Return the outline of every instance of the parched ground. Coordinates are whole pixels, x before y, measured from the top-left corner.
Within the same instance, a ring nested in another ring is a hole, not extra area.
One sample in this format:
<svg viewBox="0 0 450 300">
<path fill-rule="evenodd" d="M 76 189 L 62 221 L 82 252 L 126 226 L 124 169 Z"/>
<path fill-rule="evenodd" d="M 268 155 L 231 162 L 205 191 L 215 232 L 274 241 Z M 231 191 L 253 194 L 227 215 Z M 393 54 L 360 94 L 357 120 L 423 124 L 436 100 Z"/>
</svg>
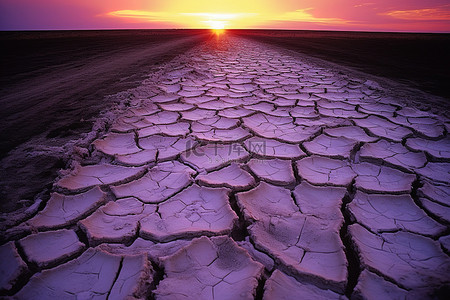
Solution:
<svg viewBox="0 0 450 300">
<path fill-rule="evenodd" d="M 5 225 L 0 250 L 0 290 L 16 299 L 314 299 L 429 299 L 444 297 L 450 290 L 450 155 L 449 122 L 444 113 L 436 114 L 411 107 L 375 82 L 337 69 L 320 66 L 304 57 L 242 38 L 224 35 L 195 48 L 166 67 L 165 71 L 133 90 L 127 106 L 116 112 L 112 125 L 90 144 L 73 150 L 71 168 L 62 171 L 49 200 L 37 203 Z"/>
</svg>

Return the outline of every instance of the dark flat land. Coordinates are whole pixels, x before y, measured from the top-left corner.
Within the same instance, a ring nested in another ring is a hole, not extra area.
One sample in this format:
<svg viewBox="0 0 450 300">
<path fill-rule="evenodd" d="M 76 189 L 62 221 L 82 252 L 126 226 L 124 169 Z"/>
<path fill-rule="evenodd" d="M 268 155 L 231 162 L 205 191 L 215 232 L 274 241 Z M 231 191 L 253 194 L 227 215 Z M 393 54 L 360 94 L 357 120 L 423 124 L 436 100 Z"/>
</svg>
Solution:
<svg viewBox="0 0 450 300">
<path fill-rule="evenodd" d="M 106 96 L 138 86 L 146 76 L 163 63 L 199 44 L 210 37 L 209 31 L 201 30 L 118 30 L 114 31 L 68 31 L 38 32 L 0 32 L 0 41 L 2 48 L 0 75 L 0 211 L 12 211 L 21 206 L 30 206 L 30 201 L 20 202 L 21 199 L 33 200 L 36 194 L 51 186 L 58 170 L 64 167 L 59 154 L 30 155 L 27 141 L 39 147 L 41 140 L 36 140 L 37 137 L 51 138 L 52 145 L 62 145 L 69 140 L 79 138 L 82 133 L 91 131 L 92 123 L 89 119 L 95 119 L 99 112 L 111 105 Z"/>
<path fill-rule="evenodd" d="M 234 34 L 283 47 L 339 64 L 351 67 L 363 72 L 377 76 L 389 78 L 430 93 L 450 99 L 450 34 L 385 33 L 349 32 L 317 31 L 264 30 L 263 30 L 230 30 Z"/>
<path fill-rule="evenodd" d="M 209 36 L 206 30 L 118 30 L 116 31 L 72 31 L 0 32 L 0 42 L 2 46 L 0 82 L 0 158 L 16 146 L 39 134 L 50 131 L 50 135 L 66 134 L 70 130 L 90 130 L 91 125 L 79 121 L 94 116 L 109 104 L 102 100 L 107 95 L 116 93 L 138 85 L 155 66 L 166 61 L 196 45 Z"/>
</svg>

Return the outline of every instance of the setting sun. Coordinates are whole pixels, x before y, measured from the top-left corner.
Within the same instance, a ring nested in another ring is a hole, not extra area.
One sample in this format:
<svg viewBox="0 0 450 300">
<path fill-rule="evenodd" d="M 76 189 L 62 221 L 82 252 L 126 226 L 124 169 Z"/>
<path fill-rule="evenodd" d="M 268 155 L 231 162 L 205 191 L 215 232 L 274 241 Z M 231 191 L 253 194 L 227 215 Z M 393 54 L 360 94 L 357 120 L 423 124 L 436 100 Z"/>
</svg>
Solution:
<svg viewBox="0 0 450 300">
<path fill-rule="evenodd" d="M 225 29 L 225 22 L 223 21 L 211 20 L 206 21 L 204 22 L 210 26 L 210 29 L 217 30 L 221 30 Z"/>
<path fill-rule="evenodd" d="M 233 26 L 233 21 L 242 17 L 241 14 L 233 13 L 181 13 L 182 16 L 187 17 L 194 18 L 187 21 L 194 22 L 199 22 L 203 25 L 200 25 L 201 28 L 205 28 L 221 30 L 228 28 Z"/>
</svg>

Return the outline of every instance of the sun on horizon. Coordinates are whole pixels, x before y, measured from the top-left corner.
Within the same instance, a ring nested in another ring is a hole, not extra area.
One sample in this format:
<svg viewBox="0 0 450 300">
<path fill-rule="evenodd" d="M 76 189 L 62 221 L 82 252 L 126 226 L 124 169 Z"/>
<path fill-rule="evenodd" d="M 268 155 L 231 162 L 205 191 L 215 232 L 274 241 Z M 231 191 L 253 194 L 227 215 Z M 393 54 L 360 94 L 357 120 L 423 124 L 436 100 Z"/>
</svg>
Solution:
<svg viewBox="0 0 450 300">
<path fill-rule="evenodd" d="M 207 21 L 209 25 L 210 29 L 215 30 L 221 30 L 225 29 L 225 22 L 221 21 L 213 20 L 209 20 L 211 21 Z"/>
<path fill-rule="evenodd" d="M 218 19 L 214 19 L 213 17 L 207 20 L 203 21 L 208 28 L 214 31 L 215 30 L 223 30 L 226 28 L 227 22 L 228 21 Z"/>
</svg>

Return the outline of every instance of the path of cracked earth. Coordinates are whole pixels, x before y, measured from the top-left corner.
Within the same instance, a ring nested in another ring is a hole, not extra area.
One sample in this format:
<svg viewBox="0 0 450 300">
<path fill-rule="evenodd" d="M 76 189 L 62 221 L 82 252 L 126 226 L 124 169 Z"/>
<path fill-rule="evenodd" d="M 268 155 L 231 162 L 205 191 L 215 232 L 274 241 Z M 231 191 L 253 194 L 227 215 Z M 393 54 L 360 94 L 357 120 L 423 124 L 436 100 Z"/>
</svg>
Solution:
<svg viewBox="0 0 450 300">
<path fill-rule="evenodd" d="M 222 37 L 220 41 L 211 41 L 185 54 L 189 62 L 168 69 L 158 80 L 148 81 L 133 91 L 130 107 L 120 114 L 107 132 L 92 143 L 81 160 L 59 178 L 50 199 L 26 220 L 6 231 L 6 242 L 1 247 L 1 291 L 17 299 L 323 299 L 428 299 L 449 291 L 450 275 L 450 158 L 449 119 L 403 105 L 374 83 L 318 66 L 281 50 L 236 37 Z"/>
</svg>

